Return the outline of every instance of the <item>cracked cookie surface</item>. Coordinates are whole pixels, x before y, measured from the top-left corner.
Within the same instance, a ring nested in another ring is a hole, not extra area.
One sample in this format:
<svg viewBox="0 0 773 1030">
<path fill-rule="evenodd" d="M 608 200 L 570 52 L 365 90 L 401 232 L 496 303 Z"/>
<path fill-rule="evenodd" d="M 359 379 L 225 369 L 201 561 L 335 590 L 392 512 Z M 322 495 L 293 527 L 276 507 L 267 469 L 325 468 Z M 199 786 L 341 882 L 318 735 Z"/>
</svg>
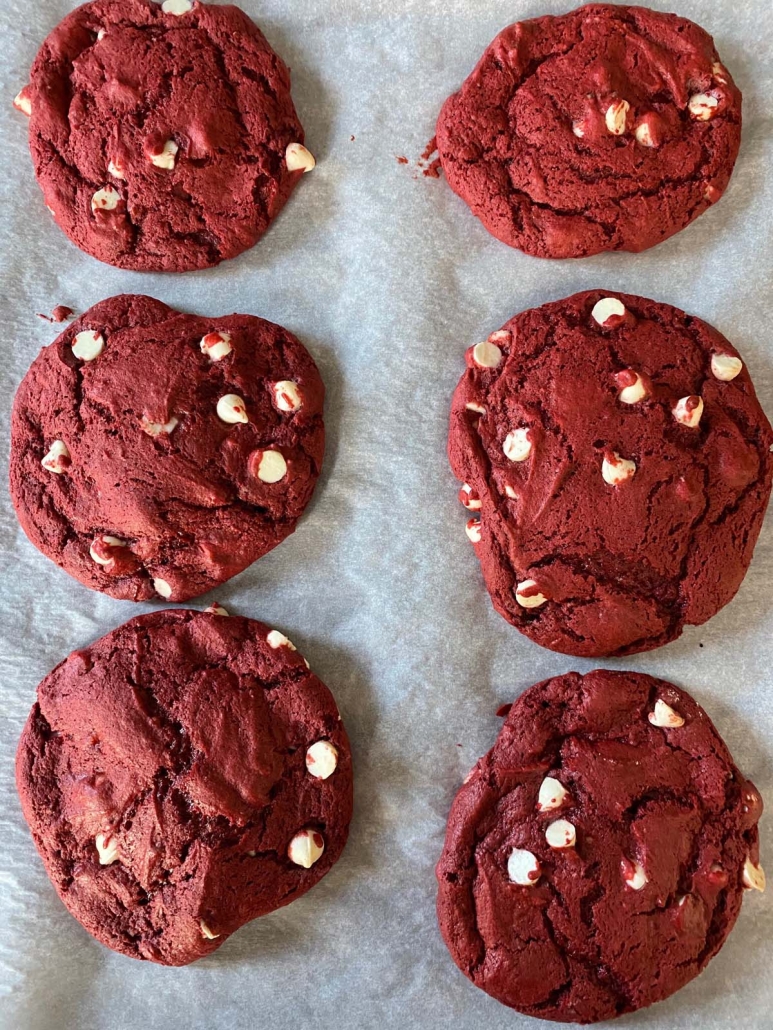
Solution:
<svg viewBox="0 0 773 1030">
<path fill-rule="evenodd" d="M 68 910 L 96 939 L 125 955 L 180 966 L 215 951 L 239 926 L 299 898 L 329 871 L 345 846 L 352 809 L 352 775 L 349 742 L 333 697 L 284 636 L 253 620 L 177 609 L 135 618 L 86 648 L 74 652 L 43 680 L 17 750 L 17 783 L 23 811 L 52 882 Z M 329 759 L 322 776 L 308 759 L 324 746 Z M 314 846 L 303 847 L 306 833 Z"/>
<path fill-rule="evenodd" d="M 292 533 L 313 492 L 324 453 L 323 384 L 311 356 L 292 334 L 272 323 L 245 314 L 211 319 L 176 312 L 160 302 L 142 295 L 122 295 L 96 304 L 39 354 L 19 387 L 12 413 L 11 494 L 22 527 L 34 545 L 83 584 L 122 599 L 143 600 L 155 597 L 180 601 L 195 597 L 236 575 Z"/>
<path fill-rule="evenodd" d="M 464 484 L 461 499 L 475 513 L 467 527 L 496 610 L 535 642 L 559 652 L 587 657 L 628 654 L 651 649 L 677 638 L 686 624 L 701 625 L 734 597 L 749 566 L 769 499 L 773 474 L 773 431 L 757 400 L 751 379 L 734 347 L 711 326 L 668 305 L 628 295 L 589 291 L 518 315 L 467 354 L 467 368 L 453 397 L 448 452 L 454 474 Z"/>
<path fill-rule="evenodd" d="M 642 251 L 678 232 L 716 202 L 727 188 L 740 145 L 741 95 L 717 53 L 710 35 L 687 19 L 638 7 L 591 4 L 563 16 L 538 18 L 509 26 L 490 45 L 472 74 L 442 108 L 437 127 L 438 151 L 448 182 L 495 237 L 534 256 L 553 258 L 581 257 L 608 250 Z"/>
<path fill-rule="evenodd" d="M 765 885 L 759 861 L 757 824 L 763 807 L 758 790 L 741 775 L 708 716 L 683 690 L 645 675 L 600 671 L 583 676 L 572 672 L 529 688 L 512 706 L 493 749 L 477 763 L 452 805 L 443 853 L 437 866 L 439 924 L 454 961 L 473 983 L 503 1003 L 537 1018 L 584 1023 L 608 1019 L 666 998 L 698 974 L 723 945 L 738 915 L 744 887 Z M 670 725 L 663 727 L 663 705 L 671 712 Z M 566 826 L 575 843 L 567 847 Z"/>
<path fill-rule="evenodd" d="M 36 176 L 55 220 L 75 244 L 96 258 L 122 268 L 176 272 L 210 267 L 253 246 L 284 205 L 302 172 L 288 170 L 284 154 L 290 143 L 303 143 L 304 136 L 291 99 L 289 72 L 251 20 L 236 7 L 181 3 L 179 14 L 167 13 L 153 0 L 97 0 L 76 9 L 47 37 L 33 65 L 27 95 L 31 109 L 30 144 Z"/>
</svg>

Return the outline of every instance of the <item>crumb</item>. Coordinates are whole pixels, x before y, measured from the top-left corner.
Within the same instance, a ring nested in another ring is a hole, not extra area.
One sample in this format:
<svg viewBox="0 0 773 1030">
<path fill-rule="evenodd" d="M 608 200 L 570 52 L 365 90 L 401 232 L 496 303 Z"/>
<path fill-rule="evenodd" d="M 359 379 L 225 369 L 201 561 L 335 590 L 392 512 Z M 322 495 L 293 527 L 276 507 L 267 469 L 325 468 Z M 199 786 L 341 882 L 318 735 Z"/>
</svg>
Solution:
<svg viewBox="0 0 773 1030">
<path fill-rule="evenodd" d="M 423 171 L 423 176 L 437 179 L 440 178 L 441 170 L 441 162 L 439 158 L 435 158 Z"/>
<path fill-rule="evenodd" d="M 397 156 L 397 162 L 402 165 L 407 165 L 409 162 L 407 157 L 403 156 Z"/>
<path fill-rule="evenodd" d="M 71 318 L 74 313 L 72 309 L 64 305 L 57 305 L 52 311 L 51 316 L 49 316 L 39 313 L 38 317 L 52 323 L 61 323 Z"/>
<path fill-rule="evenodd" d="M 353 135 L 350 136 L 350 141 L 355 141 L 356 137 Z"/>
<path fill-rule="evenodd" d="M 434 136 L 428 143 L 421 156 L 420 161 L 427 162 L 437 150 L 437 140 Z"/>
<path fill-rule="evenodd" d="M 508 703 L 501 706 L 496 712 L 496 716 L 502 718 L 506 717 L 509 713 L 512 707 L 512 703 Z"/>
</svg>

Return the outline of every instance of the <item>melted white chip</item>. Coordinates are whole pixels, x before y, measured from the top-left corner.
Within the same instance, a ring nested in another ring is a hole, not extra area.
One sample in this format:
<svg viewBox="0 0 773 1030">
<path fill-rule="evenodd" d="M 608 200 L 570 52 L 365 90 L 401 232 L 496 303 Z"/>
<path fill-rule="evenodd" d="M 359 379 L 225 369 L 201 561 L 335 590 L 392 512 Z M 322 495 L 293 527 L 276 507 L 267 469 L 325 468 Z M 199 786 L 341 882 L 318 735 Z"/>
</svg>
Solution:
<svg viewBox="0 0 773 1030">
<path fill-rule="evenodd" d="M 712 373 L 716 379 L 725 382 L 731 381 L 739 375 L 743 368 L 743 363 L 740 358 L 728 354 L 716 353 L 712 355 L 711 364 Z"/>
<path fill-rule="evenodd" d="M 230 354 L 233 349 L 231 342 L 231 336 L 228 332 L 214 331 L 205 335 L 200 342 L 200 349 L 212 362 L 216 362 Z"/>
<path fill-rule="evenodd" d="M 266 640 L 270 647 L 277 649 L 284 646 L 292 651 L 296 651 L 296 647 L 292 643 L 284 634 L 276 630 L 271 630 L 268 634 Z"/>
<path fill-rule="evenodd" d="M 537 810 L 541 812 L 553 810 L 561 807 L 565 802 L 569 796 L 569 794 L 560 781 L 553 777 L 547 776 L 542 782 L 539 789 L 537 804 Z"/>
<path fill-rule="evenodd" d="M 486 407 L 473 402 L 469 402 L 465 404 L 466 410 L 479 414 L 484 415 L 486 414 Z"/>
<path fill-rule="evenodd" d="M 610 104 L 605 113 L 605 122 L 607 130 L 612 134 L 618 136 L 622 135 L 626 132 L 627 116 L 631 106 L 626 100 L 618 100 Z"/>
<path fill-rule="evenodd" d="M 680 399 L 672 410 L 672 413 L 677 422 L 689 428 L 695 428 L 699 425 L 704 409 L 704 403 L 701 397 L 693 396 L 684 397 Z"/>
<path fill-rule="evenodd" d="M 526 461 L 532 453 L 532 446 L 529 429 L 525 427 L 521 427 L 509 433 L 505 439 L 503 446 L 503 452 L 509 460 L 516 463 Z"/>
<path fill-rule="evenodd" d="M 41 461 L 41 465 L 48 471 L 57 474 L 63 474 L 70 465 L 70 454 L 69 450 L 64 442 L 60 440 L 55 440 L 46 454 Z"/>
<path fill-rule="evenodd" d="M 537 582 L 532 579 L 528 579 L 517 584 L 516 591 L 516 600 L 519 605 L 526 609 L 530 609 L 537 608 L 547 603 L 548 598 L 537 590 Z"/>
<path fill-rule="evenodd" d="M 108 566 L 116 559 L 108 554 L 110 549 L 118 549 L 128 547 L 128 542 L 118 537 L 103 534 L 96 537 L 90 546 L 90 556 L 94 562 L 102 566 Z M 105 548 L 109 550 L 107 555 L 101 553 Z"/>
<path fill-rule="evenodd" d="M 99 210 L 107 211 L 111 211 L 116 209 L 121 199 L 120 193 L 116 188 L 111 185 L 106 185 L 94 193 L 91 199 L 91 204 L 92 212 L 95 213 Z"/>
<path fill-rule="evenodd" d="M 338 761 L 338 750 L 332 743 L 326 740 L 320 740 L 313 744 L 307 749 L 305 762 L 309 774 L 316 778 L 324 780 L 328 779 L 336 770 Z"/>
<path fill-rule="evenodd" d="M 650 127 L 647 122 L 642 122 L 635 128 L 635 137 L 637 142 L 642 146 L 650 148 L 655 146 Z"/>
<path fill-rule="evenodd" d="M 605 456 L 602 463 L 602 477 L 607 484 L 613 486 L 618 486 L 633 478 L 636 472 L 637 467 L 634 461 L 622 458 L 619 454 L 615 452 L 608 457 Z"/>
<path fill-rule="evenodd" d="M 626 309 L 622 302 L 616 298 L 608 297 L 600 299 L 594 306 L 591 313 L 592 317 L 597 324 L 606 328 L 613 328 L 621 322 L 625 317 L 626 313 Z"/>
<path fill-rule="evenodd" d="M 220 935 L 213 932 L 202 919 L 199 924 L 202 936 L 206 939 L 211 940 L 217 939 Z"/>
<path fill-rule="evenodd" d="M 166 581 L 159 577 L 153 578 L 153 585 L 156 592 L 164 599 L 169 599 L 172 594 L 172 586 Z"/>
<path fill-rule="evenodd" d="M 108 173 L 115 178 L 123 180 L 125 179 L 125 175 L 123 166 L 118 159 L 111 159 L 108 164 Z"/>
<path fill-rule="evenodd" d="M 624 881 L 628 887 L 639 892 L 648 883 L 648 879 L 644 870 L 641 864 L 633 860 L 624 859 L 621 866 Z"/>
<path fill-rule="evenodd" d="M 752 861 L 750 857 L 747 857 L 744 865 L 742 879 L 745 888 L 762 892 L 766 889 L 766 878 L 764 870 L 760 865 L 755 865 Z"/>
<path fill-rule="evenodd" d="M 503 356 L 502 350 L 494 343 L 486 341 L 476 344 L 472 349 L 472 357 L 474 362 L 478 367 L 486 369 L 492 369 L 498 367 L 502 360 Z"/>
<path fill-rule="evenodd" d="M 288 847 L 288 856 L 293 863 L 307 869 L 311 867 L 321 856 L 324 850 L 324 839 L 318 831 L 306 829 L 299 832 L 291 841 Z"/>
<path fill-rule="evenodd" d="M 100 865 L 106 866 L 111 864 L 119 859 L 119 844 L 117 838 L 105 832 L 97 834 L 95 838 L 95 845 L 99 858 Z"/>
<path fill-rule="evenodd" d="M 703 93 L 693 95 L 689 100 L 688 105 L 689 114 L 695 119 L 707 121 L 714 117 L 719 104 L 718 99 L 711 94 Z"/>
<path fill-rule="evenodd" d="M 280 411 L 287 412 L 294 412 L 299 410 L 302 406 L 302 399 L 298 385 L 295 381 L 286 380 L 273 383 L 272 388 L 273 395 L 276 406 Z"/>
<path fill-rule="evenodd" d="M 227 610 L 216 602 L 214 602 L 205 609 L 205 613 L 226 617 L 230 616 Z"/>
<path fill-rule="evenodd" d="M 314 157 L 306 147 L 299 143 L 295 142 L 288 145 L 286 149 L 285 159 L 288 171 L 292 172 L 296 171 L 309 172 L 314 169 L 316 165 L 316 161 Z"/>
<path fill-rule="evenodd" d="M 468 521 L 465 528 L 466 534 L 471 543 L 476 544 L 480 544 L 482 536 L 481 531 L 481 521 L 477 516 Z"/>
<path fill-rule="evenodd" d="M 175 165 L 176 158 L 179 148 L 175 141 L 170 139 L 165 142 L 160 152 L 148 154 L 148 158 L 153 165 L 164 170 L 172 170 Z"/>
<path fill-rule="evenodd" d="M 541 874 L 541 866 L 535 855 L 526 849 L 513 848 L 507 861 L 507 870 L 510 881 L 521 886 L 535 886 Z"/>
<path fill-rule="evenodd" d="M 287 475 L 287 466 L 285 458 L 278 450 L 268 449 L 261 452 L 260 458 L 257 468 L 257 475 L 258 479 L 267 484 L 274 484 L 282 480 Z"/>
<path fill-rule="evenodd" d="M 29 93 L 29 86 L 25 86 L 15 97 L 13 101 L 13 106 L 22 113 L 29 117 L 31 116 L 32 110 L 31 99 Z"/>
<path fill-rule="evenodd" d="M 102 353 L 105 343 L 103 336 L 98 332 L 91 330 L 85 330 L 78 333 L 74 338 L 71 346 L 73 355 L 80 360 L 87 362 L 95 359 Z"/>
<path fill-rule="evenodd" d="M 574 826 L 568 821 L 564 819 L 560 819 L 550 824 L 545 831 L 545 836 L 548 844 L 555 849 L 565 849 L 574 847 L 576 840 L 576 831 Z"/>
<path fill-rule="evenodd" d="M 685 719 L 666 703 L 662 700 L 658 699 L 655 704 L 653 711 L 648 714 L 648 720 L 654 726 L 661 728 L 681 728 L 685 723 Z"/>
<path fill-rule="evenodd" d="M 218 417 L 223 421 L 230 424 L 245 423 L 249 423 L 249 418 L 247 414 L 244 400 L 240 396 L 233 394 L 227 394 L 218 400 L 216 409 Z"/>
<path fill-rule="evenodd" d="M 162 11 L 167 14 L 173 15 L 178 17 L 190 12 L 193 8 L 194 4 L 189 0 L 163 0 L 161 7 Z"/>
<path fill-rule="evenodd" d="M 141 422 L 142 430 L 148 435 L 154 438 L 163 435 L 168 435 L 179 425 L 179 420 L 173 416 L 167 422 L 162 424 L 151 421 L 144 417 Z"/>
<path fill-rule="evenodd" d="M 640 374 L 631 369 L 627 369 L 622 373 L 618 374 L 617 379 L 619 384 L 624 382 L 628 385 L 623 385 L 619 391 L 618 398 L 621 402 L 630 405 L 637 404 L 648 396 L 648 391 L 645 382 Z"/>
</svg>

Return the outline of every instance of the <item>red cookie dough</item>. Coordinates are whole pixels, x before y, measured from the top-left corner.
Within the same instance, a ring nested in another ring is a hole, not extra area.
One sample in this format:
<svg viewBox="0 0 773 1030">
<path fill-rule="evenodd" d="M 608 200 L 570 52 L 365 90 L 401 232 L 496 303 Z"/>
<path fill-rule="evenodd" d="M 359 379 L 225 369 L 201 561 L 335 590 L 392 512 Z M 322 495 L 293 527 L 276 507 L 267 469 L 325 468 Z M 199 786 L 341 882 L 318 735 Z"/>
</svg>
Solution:
<svg viewBox="0 0 773 1030">
<path fill-rule="evenodd" d="M 606 1020 L 666 998 L 696 976 L 722 947 L 738 916 L 744 887 L 764 889 L 756 829 L 763 805 L 757 789 L 739 773 L 727 749 L 705 712 L 684 692 L 666 682 L 639 674 L 598 671 L 583 676 L 573 672 L 531 687 L 514 703 L 493 749 L 475 766 L 452 805 L 443 853 L 437 866 L 439 927 L 455 962 L 474 984 L 503 1003 L 536 1018 L 582 1023 Z"/>
<path fill-rule="evenodd" d="M 214 951 L 243 924 L 293 901 L 315 885 L 333 867 L 345 845 L 353 805 L 350 745 L 333 697 L 283 635 L 253 620 L 177 609 L 135 618 L 83 650 L 75 651 L 43 680 L 17 750 L 17 784 L 23 810 L 48 874 L 67 909 L 100 942 L 131 957 L 182 966 Z"/>
<path fill-rule="evenodd" d="M 678 232 L 719 199 L 728 185 L 741 141 L 741 94 L 719 59 L 711 36 L 687 19 L 638 7 L 589 4 L 561 17 L 547 16 L 509 26 L 493 41 L 460 91 L 448 99 L 438 119 L 437 140 L 442 166 L 450 185 L 496 238 L 531 255 L 549 258 L 581 257 L 609 250 L 642 251 Z"/>
<path fill-rule="evenodd" d="M 30 145 L 35 171 L 47 204 L 58 224 L 78 247 L 100 260 L 126 269 L 179 272 L 213 266 L 253 246 L 285 203 L 303 171 L 287 168 L 287 145 L 303 143 L 304 135 L 291 100 L 289 71 L 253 22 L 237 7 L 202 4 L 199 0 L 93 0 L 70 13 L 46 39 L 32 67 L 30 84 L 16 103 L 30 114 Z"/>
<path fill-rule="evenodd" d="M 686 624 L 702 625 L 734 597 L 748 568 L 771 493 L 773 431 L 759 404 L 750 378 L 733 346 L 711 326 L 670 306 L 637 297 L 596 290 L 524 312 L 467 353 L 467 368 L 453 398 L 448 451 L 453 472 L 464 485 L 459 497 L 473 515 L 467 527 L 496 610 L 533 640 L 555 651 L 586 657 L 630 654 L 655 648 L 678 637 Z"/>
<path fill-rule="evenodd" d="M 85 585 L 119 598 L 139 601 L 155 597 L 180 601 L 195 597 L 236 575 L 292 533 L 312 494 L 320 469 L 324 448 L 323 406 L 324 388 L 314 362 L 300 342 L 283 328 L 250 315 L 235 315 L 214 319 L 182 314 L 147 296 L 123 295 L 96 304 L 39 354 L 19 387 L 12 413 L 11 494 L 22 527 L 35 546 Z"/>
</svg>

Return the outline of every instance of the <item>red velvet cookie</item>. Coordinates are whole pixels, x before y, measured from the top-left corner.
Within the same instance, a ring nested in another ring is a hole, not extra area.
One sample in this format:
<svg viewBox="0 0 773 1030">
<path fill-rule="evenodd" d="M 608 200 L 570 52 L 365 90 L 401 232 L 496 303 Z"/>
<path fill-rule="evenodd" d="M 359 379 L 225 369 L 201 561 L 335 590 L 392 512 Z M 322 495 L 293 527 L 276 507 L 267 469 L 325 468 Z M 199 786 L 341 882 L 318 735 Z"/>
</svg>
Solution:
<svg viewBox="0 0 773 1030">
<path fill-rule="evenodd" d="M 592 291 L 522 313 L 467 353 L 467 367 L 453 399 L 449 441 L 450 466 L 463 485 L 459 498 L 474 514 L 467 527 L 496 610 L 534 641 L 556 651 L 585 657 L 629 654 L 657 647 L 679 637 L 685 624 L 701 625 L 734 597 L 748 568 L 769 499 L 773 474 L 773 431 L 758 403 L 750 377 L 733 346 L 711 326 L 672 307 L 637 297 Z"/>
<path fill-rule="evenodd" d="M 213 319 L 179 313 L 148 297 L 125 294 L 96 304 L 39 354 L 19 387 L 12 414 L 11 494 L 21 525 L 35 546 L 85 585 L 122 599 L 145 600 L 155 596 L 178 601 L 192 598 L 236 575 L 292 533 L 318 478 L 324 450 L 323 386 L 315 364 L 303 345 L 285 329 L 253 316 L 237 315 Z"/>
<path fill-rule="evenodd" d="M 436 131 L 441 164 L 450 184 L 495 237 L 534 256 L 553 258 L 581 257 L 608 250 L 642 251 L 678 232 L 719 199 L 726 188 L 740 147 L 741 95 L 719 58 L 710 35 L 687 19 L 638 7 L 589 4 L 561 17 L 543 17 L 509 26 L 494 40 L 463 87 L 443 106 Z"/>
<path fill-rule="evenodd" d="M 177 609 L 135 618 L 83 650 L 75 651 L 43 680 L 17 750 L 17 783 L 23 810 L 51 881 L 71 914 L 103 944 L 127 955 L 168 965 L 184 965 L 214 951 L 239 927 L 300 897 L 331 869 L 345 846 L 352 809 L 352 774 L 349 742 L 333 697 L 284 635 L 252 620 Z"/>
<path fill-rule="evenodd" d="M 30 85 L 17 97 L 17 106 L 30 115 L 30 145 L 36 174 L 52 216 L 74 243 L 94 257 L 119 267 L 147 271 L 182 271 L 210 267 L 253 246 L 283 206 L 304 170 L 314 167 L 290 95 L 290 73 L 252 21 L 238 7 L 209 5 L 196 0 L 93 0 L 70 13 L 46 39 L 32 67 Z"/>
<path fill-rule="evenodd" d="M 437 868 L 439 927 L 455 962 L 473 983 L 503 1003 L 533 1017 L 589 1024 L 630 1012 L 666 998 L 696 976 L 722 947 L 738 916 L 744 887 L 764 890 L 756 827 L 763 807 L 758 790 L 740 774 L 707 714 L 684 692 L 665 682 L 640 674 L 597 671 L 583 677 L 574 672 L 531 687 L 514 703 L 493 749 L 475 766 L 452 805 L 443 853 Z"/>
</svg>

